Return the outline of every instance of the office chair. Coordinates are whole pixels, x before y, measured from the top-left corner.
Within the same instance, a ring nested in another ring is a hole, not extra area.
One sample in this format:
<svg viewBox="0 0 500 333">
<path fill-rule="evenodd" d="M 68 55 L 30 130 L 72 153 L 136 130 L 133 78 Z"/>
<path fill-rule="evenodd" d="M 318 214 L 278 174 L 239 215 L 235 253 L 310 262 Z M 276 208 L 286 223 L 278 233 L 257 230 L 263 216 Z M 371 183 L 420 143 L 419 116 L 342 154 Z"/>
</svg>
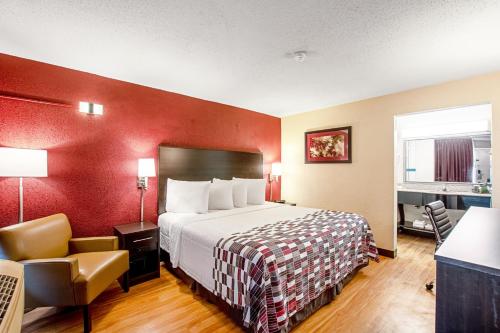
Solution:
<svg viewBox="0 0 500 333">
<path fill-rule="evenodd" d="M 428 215 L 430 220 L 433 227 L 436 242 L 436 246 L 435 251 L 440 247 L 452 230 L 453 226 L 449 219 L 447 211 L 443 202 L 439 200 L 425 205 L 425 210 Z M 426 284 L 426 289 L 430 291 L 434 286 L 434 279 Z"/>
</svg>

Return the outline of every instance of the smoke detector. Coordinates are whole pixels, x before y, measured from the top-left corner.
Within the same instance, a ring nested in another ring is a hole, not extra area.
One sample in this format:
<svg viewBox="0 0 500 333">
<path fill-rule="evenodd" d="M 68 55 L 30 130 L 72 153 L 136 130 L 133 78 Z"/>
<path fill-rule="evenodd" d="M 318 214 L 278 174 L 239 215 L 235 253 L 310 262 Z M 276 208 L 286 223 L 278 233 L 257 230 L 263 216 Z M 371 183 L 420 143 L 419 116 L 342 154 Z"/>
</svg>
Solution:
<svg viewBox="0 0 500 333">
<path fill-rule="evenodd" d="M 307 52 L 305 51 L 297 51 L 293 53 L 293 58 L 295 61 L 300 63 L 305 61 L 305 60 L 307 56 Z"/>
</svg>

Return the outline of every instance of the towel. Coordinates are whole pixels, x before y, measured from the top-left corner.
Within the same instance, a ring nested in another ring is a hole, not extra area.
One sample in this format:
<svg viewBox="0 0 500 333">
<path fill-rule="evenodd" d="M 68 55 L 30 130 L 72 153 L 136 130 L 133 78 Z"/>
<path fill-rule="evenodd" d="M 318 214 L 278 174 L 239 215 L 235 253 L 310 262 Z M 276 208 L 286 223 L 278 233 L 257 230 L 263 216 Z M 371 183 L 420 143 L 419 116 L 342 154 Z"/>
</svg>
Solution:
<svg viewBox="0 0 500 333">
<path fill-rule="evenodd" d="M 425 225 L 425 222 L 422 220 L 414 220 L 413 223 L 413 227 L 415 228 L 424 229 Z"/>
</svg>

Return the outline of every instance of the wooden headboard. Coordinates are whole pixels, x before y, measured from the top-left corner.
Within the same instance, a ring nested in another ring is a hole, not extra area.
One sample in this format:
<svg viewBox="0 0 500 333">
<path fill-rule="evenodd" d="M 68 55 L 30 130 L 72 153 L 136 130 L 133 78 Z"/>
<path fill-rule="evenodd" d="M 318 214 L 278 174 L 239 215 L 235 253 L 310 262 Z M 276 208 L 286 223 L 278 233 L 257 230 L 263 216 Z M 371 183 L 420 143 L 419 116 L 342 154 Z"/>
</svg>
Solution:
<svg viewBox="0 0 500 333">
<path fill-rule="evenodd" d="M 226 179 L 232 179 L 232 177 L 247 178 L 263 178 L 263 158 L 262 153 L 256 153 L 233 151 L 172 147 L 160 145 L 159 150 L 158 199 L 158 214 L 165 213 L 166 195 L 166 183 L 168 178 L 179 180 L 204 181 L 215 178 Z"/>
</svg>

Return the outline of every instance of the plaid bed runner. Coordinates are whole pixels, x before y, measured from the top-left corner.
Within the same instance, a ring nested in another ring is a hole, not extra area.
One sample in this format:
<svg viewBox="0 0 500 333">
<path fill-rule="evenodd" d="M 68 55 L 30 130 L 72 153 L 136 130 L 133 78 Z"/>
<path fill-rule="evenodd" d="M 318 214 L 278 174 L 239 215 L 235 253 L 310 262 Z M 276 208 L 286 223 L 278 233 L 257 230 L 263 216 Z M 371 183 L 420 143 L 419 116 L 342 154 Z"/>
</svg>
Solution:
<svg viewBox="0 0 500 333">
<path fill-rule="evenodd" d="M 371 230 L 366 220 L 360 215 L 344 212 L 321 210 L 303 217 L 262 226 L 240 233 L 236 233 L 227 238 L 220 239 L 214 248 L 215 266 L 213 270 L 214 284 L 213 292 L 231 305 L 243 309 L 245 326 L 250 327 L 256 332 L 276 332 L 287 326 L 289 318 L 325 291 L 341 281 L 358 266 L 367 263 L 369 258 L 378 261 L 378 254 Z"/>
</svg>

